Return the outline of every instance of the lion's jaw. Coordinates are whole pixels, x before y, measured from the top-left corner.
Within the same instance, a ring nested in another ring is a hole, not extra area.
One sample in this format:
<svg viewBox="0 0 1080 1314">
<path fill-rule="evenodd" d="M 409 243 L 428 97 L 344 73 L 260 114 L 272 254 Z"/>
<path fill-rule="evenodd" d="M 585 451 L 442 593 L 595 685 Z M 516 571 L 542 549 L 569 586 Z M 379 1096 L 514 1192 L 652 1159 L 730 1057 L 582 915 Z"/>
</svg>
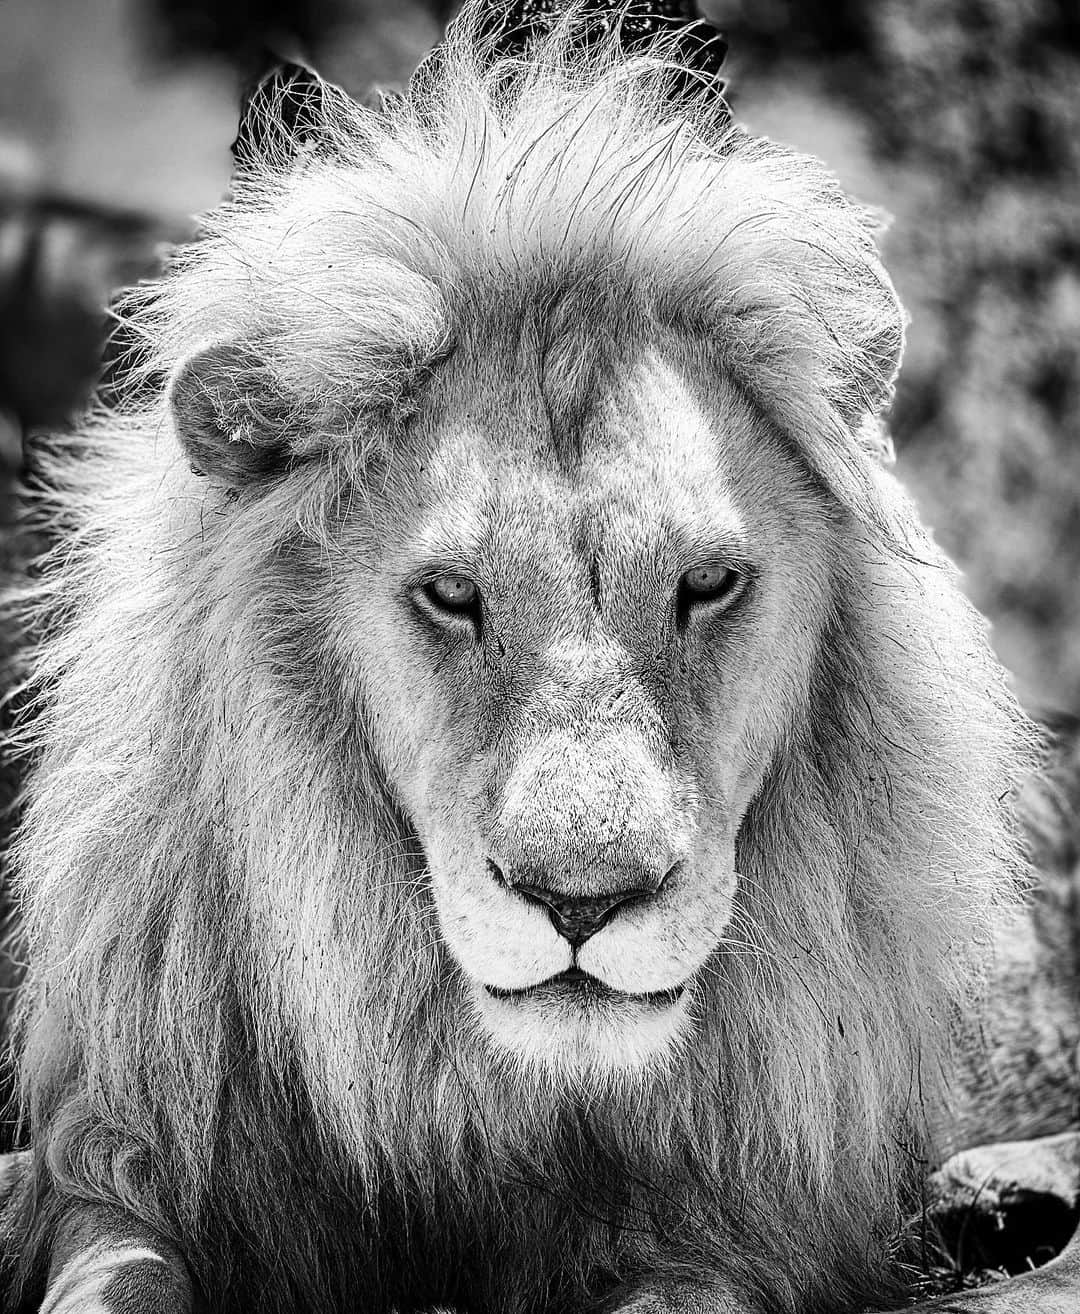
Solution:
<svg viewBox="0 0 1080 1314">
<path fill-rule="evenodd" d="M 496 1051 L 551 1074 L 581 1076 L 643 1070 L 670 1057 L 692 1030 L 695 1008 L 736 907 L 735 838 L 743 815 L 805 698 L 828 572 L 819 544 L 783 530 L 825 518 L 795 461 L 742 400 L 715 381 L 705 398 L 656 357 L 644 360 L 598 412 L 579 464 L 569 477 L 551 455 L 539 455 L 525 418 L 496 414 L 454 423 L 436 409 L 428 429 L 415 490 L 389 508 L 383 527 L 404 525 L 405 541 L 387 548 L 386 589 L 354 598 L 364 636 L 363 679 L 381 713 L 373 727 L 391 784 L 424 848 L 441 935 L 463 978 L 463 1001 Z M 433 557 L 482 582 L 484 624 L 473 634 L 420 625 L 407 612 L 409 584 Z M 674 599 L 687 564 L 717 551 L 740 563 L 752 583 L 739 605 L 696 614 L 680 628 Z M 611 916 L 577 944 L 548 906 L 553 898 L 623 898 Z"/>
<path fill-rule="evenodd" d="M 646 1071 L 674 1055 L 690 1024 L 689 991 L 684 985 L 673 991 L 650 995 L 626 995 L 587 982 L 539 986 L 522 995 L 500 996 L 485 986 L 472 985 L 471 994 L 478 1018 L 497 1047 L 531 1067 L 538 1067 L 556 1078 L 572 1082 Z"/>
</svg>

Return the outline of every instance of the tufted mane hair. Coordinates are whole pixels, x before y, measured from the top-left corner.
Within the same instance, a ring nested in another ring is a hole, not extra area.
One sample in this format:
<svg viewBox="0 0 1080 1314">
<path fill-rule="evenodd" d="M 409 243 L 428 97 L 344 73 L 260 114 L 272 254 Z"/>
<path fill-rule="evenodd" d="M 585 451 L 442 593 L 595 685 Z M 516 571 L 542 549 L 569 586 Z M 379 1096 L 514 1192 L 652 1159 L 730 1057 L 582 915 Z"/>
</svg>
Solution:
<svg viewBox="0 0 1080 1314">
<path fill-rule="evenodd" d="M 642 1271 L 673 1247 L 689 1271 L 717 1258 L 782 1310 L 880 1293 L 879 1259 L 899 1228 L 920 1165 L 947 1124 L 952 1023 L 977 1004 L 997 922 L 1013 909 L 1024 874 L 1009 804 L 1032 744 L 976 617 L 876 451 L 902 344 L 903 316 L 873 244 L 874 224 L 817 162 L 730 126 L 707 97 L 675 90 L 665 53 L 631 58 L 576 42 L 574 13 L 523 64 L 498 58 L 476 38 L 471 9 L 402 96 L 369 110 L 325 86 L 304 139 L 269 130 L 200 241 L 178 252 L 163 280 L 133 293 L 121 311 L 132 348 L 127 386 L 48 456 L 49 516 L 59 541 L 26 605 L 36 708 L 19 741 L 36 759 L 16 859 L 30 953 L 21 1036 L 23 1086 L 38 1167 L 25 1230 L 43 1243 L 62 1194 L 121 1203 L 180 1240 L 206 1290 L 237 1295 L 257 1272 L 270 1311 L 473 1298 L 476 1308 L 569 1308 L 583 1290 Z M 372 455 L 403 443 L 426 381 L 501 303 L 544 342 L 545 398 L 566 428 L 606 363 L 580 347 L 590 325 L 622 313 L 698 341 L 801 455 L 841 520 L 833 607 L 806 714 L 793 723 L 738 838 L 739 896 L 726 943 L 710 964 L 693 1040 L 668 1069 L 591 1090 L 565 1090 L 493 1059 L 449 1000 L 455 969 L 440 941 L 416 841 L 394 802 L 314 603 L 308 608 L 287 568 L 294 544 L 313 540 L 336 570 L 335 531 Z M 283 456 L 281 476 L 222 499 L 191 471 L 174 433 L 176 383 L 190 357 L 214 343 L 240 344 L 229 384 L 202 397 L 232 443 Z M 344 1235 L 369 1238 L 371 1262 L 359 1277 Z M 487 1250 L 505 1276 L 496 1292 L 478 1258 Z M 279 109 L 268 94 L 259 110 L 274 127 Z M 569 1217 L 588 1241 L 571 1251 Z"/>
</svg>

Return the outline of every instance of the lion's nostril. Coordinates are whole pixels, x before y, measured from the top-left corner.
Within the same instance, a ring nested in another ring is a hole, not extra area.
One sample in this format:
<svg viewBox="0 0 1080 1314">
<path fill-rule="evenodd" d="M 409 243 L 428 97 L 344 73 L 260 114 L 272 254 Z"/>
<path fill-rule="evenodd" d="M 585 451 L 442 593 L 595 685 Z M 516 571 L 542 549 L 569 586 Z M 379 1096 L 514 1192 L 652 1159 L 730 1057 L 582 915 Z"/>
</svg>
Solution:
<svg viewBox="0 0 1080 1314">
<path fill-rule="evenodd" d="M 652 893 L 657 893 L 667 885 L 673 878 L 677 878 L 682 872 L 686 866 L 686 859 L 679 859 L 671 865 L 661 877 Z"/>
</svg>

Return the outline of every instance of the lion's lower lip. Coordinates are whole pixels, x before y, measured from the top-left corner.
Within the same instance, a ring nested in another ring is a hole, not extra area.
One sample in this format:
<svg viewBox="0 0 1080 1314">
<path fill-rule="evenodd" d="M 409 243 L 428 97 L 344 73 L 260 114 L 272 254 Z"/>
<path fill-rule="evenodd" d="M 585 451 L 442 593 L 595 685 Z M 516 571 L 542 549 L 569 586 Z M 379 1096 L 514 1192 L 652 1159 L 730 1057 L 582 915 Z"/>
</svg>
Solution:
<svg viewBox="0 0 1080 1314">
<path fill-rule="evenodd" d="M 537 999 L 547 998 L 564 1000 L 576 996 L 586 1000 L 630 1001 L 658 1006 L 669 1006 L 679 998 L 685 987 L 681 985 L 663 990 L 648 992 L 627 992 L 617 990 L 577 967 L 572 968 L 531 986 L 511 989 L 485 985 L 483 989 L 496 998 L 506 1000 Z"/>
</svg>

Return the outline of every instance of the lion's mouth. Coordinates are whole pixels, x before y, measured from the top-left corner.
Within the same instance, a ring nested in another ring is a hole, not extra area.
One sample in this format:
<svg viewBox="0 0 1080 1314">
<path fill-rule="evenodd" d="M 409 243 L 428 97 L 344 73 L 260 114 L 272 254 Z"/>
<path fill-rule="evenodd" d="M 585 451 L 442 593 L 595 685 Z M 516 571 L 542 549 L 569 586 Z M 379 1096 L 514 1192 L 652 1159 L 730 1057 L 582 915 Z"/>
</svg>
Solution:
<svg viewBox="0 0 1080 1314">
<path fill-rule="evenodd" d="M 530 986 L 518 988 L 502 988 L 485 984 L 484 990 L 495 998 L 503 1000 L 547 1000 L 555 1001 L 580 1000 L 583 1004 L 621 1001 L 667 1008 L 677 1001 L 685 989 L 684 985 L 656 991 L 639 993 L 619 991 L 578 967 L 571 967 L 556 975 Z"/>
</svg>

